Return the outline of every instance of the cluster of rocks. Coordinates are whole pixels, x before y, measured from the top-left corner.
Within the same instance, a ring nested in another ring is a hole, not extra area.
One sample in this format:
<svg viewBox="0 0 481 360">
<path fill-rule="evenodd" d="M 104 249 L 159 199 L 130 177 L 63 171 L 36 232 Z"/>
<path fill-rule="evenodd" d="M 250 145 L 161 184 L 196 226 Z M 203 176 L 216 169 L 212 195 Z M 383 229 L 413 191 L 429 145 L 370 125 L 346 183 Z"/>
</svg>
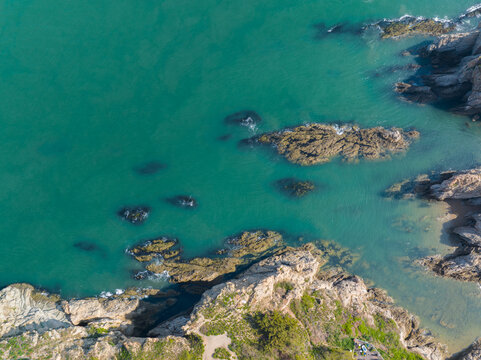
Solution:
<svg viewBox="0 0 481 360">
<path fill-rule="evenodd" d="M 128 251 L 136 260 L 145 264 L 146 271 L 140 272 L 136 277 L 141 278 L 159 274 L 168 277 L 171 282 L 178 283 L 205 282 L 209 283 L 218 280 L 225 275 L 234 273 L 239 266 L 247 265 L 259 258 L 273 253 L 283 247 L 282 235 L 276 232 L 259 230 L 241 233 L 237 236 L 226 239 L 225 243 L 226 247 L 213 257 L 197 257 L 186 261 L 181 256 L 181 249 L 177 248 L 178 243 L 175 239 L 163 238 L 150 241 L 133 248 Z"/>
<path fill-rule="evenodd" d="M 315 123 L 263 134 L 243 141 L 244 144 L 260 144 L 273 145 L 279 154 L 284 156 L 288 161 L 305 166 L 320 164 L 328 162 L 338 155 L 349 162 L 362 158 L 371 159 L 382 159 L 387 158 L 393 153 L 397 153 L 406 150 L 414 138 L 419 138 L 419 132 L 412 130 L 406 131 L 399 128 L 386 129 L 382 127 L 367 128 L 363 129 L 356 126 L 341 126 Z"/>
<path fill-rule="evenodd" d="M 439 275 L 465 281 L 473 281 L 481 283 L 481 167 L 463 171 L 451 171 L 428 175 L 422 175 L 413 180 L 406 180 L 387 189 L 387 195 L 399 198 L 409 198 L 417 196 L 427 199 L 432 199 L 449 203 L 461 201 L 472 210 L 465 217 L 463 226 L 454 228 L 452 232 L 458 236 L 458 247 L 454 253 L 445 256 L 437 255 L 424 258 L 418 262 Z"/>
<path fill-rule="evenodd" d="M 429 74 L 418 77 L 410 81 L 395 84 L 395 91 L 399 93 L 404 100 L 420 103 L 434 103 L 443 101 L 451 104 L 449 110 L 454 113 L 463 115 L 476 116 L 481 113 L 481 39 L 479 29 L 471 32 L 453 34 L 442 36 L 436 41 L 420 50 L 419 55 L 427 60 L 427 65 L 423 66 L 420 71 Z"/>
<path fill-rule="evenodd" d="M 118 215 L 124 220 L 129 222 L 133 224 L 140 224 L 146 221 L 149 215 L 151 210 L 150 207 L 144 206 L 140 206 L 136 207 L 126 207 L 122 209 L 118 212 Z"/>
</svg>

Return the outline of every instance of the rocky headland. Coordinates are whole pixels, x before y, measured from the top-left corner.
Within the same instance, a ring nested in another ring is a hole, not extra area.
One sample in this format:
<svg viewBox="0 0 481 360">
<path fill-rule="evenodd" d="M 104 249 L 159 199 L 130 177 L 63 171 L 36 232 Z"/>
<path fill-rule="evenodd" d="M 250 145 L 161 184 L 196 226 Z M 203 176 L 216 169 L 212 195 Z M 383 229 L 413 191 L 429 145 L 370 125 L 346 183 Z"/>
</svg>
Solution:
<svg viewBox="0 0 481 360">
<path fill-rule="evenodd" d="M 274 146 L 278 153 L 283 156 L 290 162 L 305 166 L 321 164 L 328 162 L 338 156 L 347 161 L 354 161 L 361 158 L 370 159 L 386 159 L 392 154 L 407 150 L 412 141 L 419 137 L 419 132 L 412 130 L 405 130 L 398 128 L 386 129 L 382 127 L 366 128 L 344 125 L 344 126 L 313 123 L 279 131 L 271 132 L 247 139 L 242 141 L 243 144 L 251 144 L 270 145 Z"/>
<path fill-rule="evenodd" d="M 451 230 L 456 237 L 455 244 L 457 248 L 454 253 L 445 256 L 437 255 L 427 257 L 417 261 L 422 265 L 430 269 L 439 275 L 465 281 L 472 281 L 481 283 L 481 167 L 462 171 L 450 171 L 419 176 L 415 179 L 407 180 L 393 186 L 386 191 L 386 195 L 397 198 L 408 198 L 419 197 L 427 200 L 448 202 L 456 215 L 461 217 L 458 225 Z M 458 208 L 469 209 L 461 214 L 456 214 Z"/>
<path fill-rule="evenodd" d="M 480 31 L 477 29 L 471 32 L 451 34 L 442 36 L 434 42 L 422 48 L 417 54 L 426 60 L 426 64 L 419 69 L 420 76 L 416 76 L 412 79 L 395 85 L 395 90 L 403 99 L 418 103 L 436 103 L 456 114 L 472 116 L 477 120 L 481 112 L 481 74 L 480 70 L 481 58 L 481 42 Z"/>
<path fill-rule="evenodd" d="M 152 290 L 137 291 L 133 290 L 106 298 L 94 298 L 63 300 L 56 296 L 37 290 L 26 284 L 13 284 L 0 291 L 0 314 L 3 320 L 0 326 L 0 354 L 4 359 L 211 359 L 213 354 L 223 354 L 232 359 L 250 359 L 254 358 L 277 359 L 339 359 L 350 358 L 354 338 L 362 338 L 376 346 L 385 359 L 445 359 L 447 355 L 446 347 L 438 343 L 426 330 L 420 329 L 417 318 L 396 305 L 384 291 L 366 286 L 362 279 L 336 267 L 328 266 L 325 252 L 310 244 L 297 248 L 288 248 L 283 252 L 259 261 L 237 276 L 206 291 L 192 311 L 153 327 L 146 336 L 135 331 L 139 323 L 145 325 L 152 316 L 150 296 L 163 296 L 167 301 L 170 295 Z M 474 359 L 480 347 L 475 344 L 455 359 Z"/>
</svg>

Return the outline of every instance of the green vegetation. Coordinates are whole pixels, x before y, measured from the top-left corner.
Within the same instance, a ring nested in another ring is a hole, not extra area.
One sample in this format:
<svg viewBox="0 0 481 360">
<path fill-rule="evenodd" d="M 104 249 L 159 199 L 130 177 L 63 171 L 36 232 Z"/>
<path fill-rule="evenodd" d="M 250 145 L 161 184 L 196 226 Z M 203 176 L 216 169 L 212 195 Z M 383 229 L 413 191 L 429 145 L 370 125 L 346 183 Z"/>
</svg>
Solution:
<svg viewBox="0 0 481 360">
<path fill-rule="evenodd" d="M 100 337 L 104 335 L 108 334 L 109 330 L 104 328 L 91 326 L 87 329 L 87 331 L 90 337 Z"/>
<path fill-rule="evenodd" d="M 7 340 L 6 344 L 0 344 L 0 357 L 4 359 L 4 354 L 8 353 L 8 359 L 14 360 L 18 360 L 28 358 L 30 354 L 32 354 L 34 350 L 24 336 L 18 336 L 16 337 L 12 337 Z"/>
<path fill-rule="evenodd" d="M 285 290 L 286 293 L 292 290 L 293 288 L 293 284 L 289 282 L 285 281 L 283 281 L 275 284 L 275 288 L 277 289 L 281 289 Z"/>
<path fill-rule="evenodd" d="M 229 351 L 224 348 L 216 348 L 213 355 L 213 358 L 217 359 L 226 360 L 230 360 L 231 358 Z"/>
</svg>

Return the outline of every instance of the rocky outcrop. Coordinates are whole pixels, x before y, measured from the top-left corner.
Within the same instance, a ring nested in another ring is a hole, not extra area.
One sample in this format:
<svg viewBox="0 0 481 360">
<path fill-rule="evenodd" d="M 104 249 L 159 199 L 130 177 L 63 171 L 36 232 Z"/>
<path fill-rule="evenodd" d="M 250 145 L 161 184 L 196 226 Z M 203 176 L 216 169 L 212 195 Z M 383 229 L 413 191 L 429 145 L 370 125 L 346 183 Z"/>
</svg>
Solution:
<svg viewBox="0 0 481 360">
<path fill-rule="evenodd" d="M 372 25 L 378 27 L 381 31 L 381 37 L 385 39 L 388 38 L 396 38 L 405 36 L 420 35 L 439 36 L 454 31 L 456 28 L 456 24 L 450 21 L 434 19 L 427 19 L 425 18 L 406 15 L 398 19 L 390 20 L 383 20 Z"/>
<path fill-rule="evenodd" d="M 282 193 L 289 197 L 296 198 L 303 197 L 315 190 L 317 186 L 313 182 L 300 180 L 293 178 L 286 178 L 278 180 L 274 183 L 275 187 Z"/>
<path fill-rule="evenodd" d="M 150 208 L 146 206 L 140 206 L 136 207 L 126 207 L 120 210 L 119 210 L 118 214 L 122 219 L 127 221 L 133 224 L 140 224 L 144 222 L 148 217 L 150 212 Z"/>
<path fill-rule="evenodd" d="M 305 166 L 320 164 L 328 162 L 338 155 L 349 162 L 362 158 L 369 159 L 381 159 L 388 158 L 390 154 L 405 151 L 409 146 L 413 139 L 419 137 L 419 133 L 414 130 L 407 131 L 397 128 L 386 129 L 381 127 L 363 129 L 356 126 L 344 126 L 320 124 L 315 123 L 263 134 L 243 141 L 244 144 L 258 144 L 273 145 L 279 154 L 283 155 L 288 161 Z"/>
<path fill-rule="evenodd" d="M 188 260 L 182 259 L 180 255 L 180 249 L 172 249 L 177 245 L 176 241 L 164 238 L 153 240 L 128 250 L 138 261 L 145 263 L 146 272 L 142 272 L 137 278 L 158 274 L 168 277 L 171 282 L 178 283 L 205 282 L 213 282 L 225 275 L 234 273 L 239 266 L 251 263 L 260 257 L 265 256 L 282 248 L 282 237 L 279 233 L 272 231 L 258 231 L 243 232 L 243 233 L 225 240 L 226 248 L 222 250 L 214 257 L 199 257 Z"/>
<path fill-rule="evenodd" d="M 407 198 L 417 196 L 427 199 L 432 199 L 440 201 L 463 201 L 474 209 L 465 217 L 463 226 L 456 227 L 451 231 L 458 236 L 457 248 L 454 253 L 444 256 L 437 255 L 424 258 L 417 262 L 430 269 L 439 275 L 463 281 L 470 281 L 481 282 L 481 201 L 481 167 L 467 170 L 455 172 L 451 171 L 437 174 L 422 175 L 413 180 L 406 180 L 401 183 L 394 185 L 386 191 L 386 195 L 398 198 Z"/>
<path fill-rule="evenodd" d="M 470 346 L 464 350 L 456 354 L 449 358 L 449 360 L 476 360 L 481 359 L 481 338 L 479 338 Z"/>
<path fill-rule="evenodd" d="M 428 66 L 432 69 L 428 75 L 423 75 L 416 80 L 396 84 L 395 89 L 404 99 L 419 103 L 434 103 L 442 101 L 450 101 L 455 105 L 450 107 L 450 111 L 463 115 L 475 116 L 481 113 L 481 72 L 480 68 L 481 60 L 481 38 L 479 29 L 466 33 L 460 33 L 441 36 L 438 40 L 423 49 L 419 54 L 428 60 Z M 419 70 L 424 73 L 430 70 L 423 68 Z"/>
</svg>

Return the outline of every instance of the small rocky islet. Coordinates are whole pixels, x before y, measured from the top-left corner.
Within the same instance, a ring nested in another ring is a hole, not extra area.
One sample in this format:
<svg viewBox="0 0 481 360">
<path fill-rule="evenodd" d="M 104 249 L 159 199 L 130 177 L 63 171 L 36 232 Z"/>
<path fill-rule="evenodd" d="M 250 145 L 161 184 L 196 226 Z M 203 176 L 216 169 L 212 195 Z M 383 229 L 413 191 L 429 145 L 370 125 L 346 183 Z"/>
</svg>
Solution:
<svg viewBox="0 0 481 360">
<path fill-rule="evenodd" d="M 129 222 L 133 224 L 141 224 L 146 221 L 150 213 L 151 209 L 150 207 L 146 206 L 137 206 L 133 207 L 125 207 L 120 210 L 119 210 L 117 214 L 124 220 Z"/>
<path fill-rule="evenodd" d="M 272 145 L 280 155 L 284 156 L 291 163 L 307 166 L 322 164 L 330 161 L 338 156 L 347 161 L 353 161 L 361 159 L 384 159 L 389 158 L 391 154 L 397 153 L 407 150 L 412 141 L 421 135 L 415 130 L 405 130 L 398 128 L 386 129 L 382 127 L 366 128 L 360 128 L 356 126 L 344 125 L 343 126 L 314 123 L 264 134 L 243 140 L 240 144 L 247 145 Z"/>
<path fill-rule="evenodd" d="M 177 207 L 182 208 L 191 208 L 191 209 L 195 208 L 199 205 L 198 204 L 197 200 L 193 197 L 189 195 L 176 195 L 178 196 L 171 197 L 166 199 L 167 202 Z"/>
</svg>

